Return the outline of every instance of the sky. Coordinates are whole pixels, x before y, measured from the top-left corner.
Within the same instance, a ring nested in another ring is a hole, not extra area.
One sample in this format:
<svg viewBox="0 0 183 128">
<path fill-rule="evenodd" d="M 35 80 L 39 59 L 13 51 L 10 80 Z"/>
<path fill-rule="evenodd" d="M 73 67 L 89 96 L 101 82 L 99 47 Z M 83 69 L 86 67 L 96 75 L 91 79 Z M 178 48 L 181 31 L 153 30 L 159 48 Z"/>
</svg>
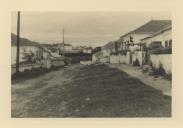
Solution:
<svg viewBox="0 0 183 128">
<path fill-rule="evenodd" d="M 103 11 L 97 11 L 99 12 L 89 11 L 91 12 L 84 11 L 78 12 L 80 11 L 54 12 L 45 12 L 27 11 L 25 12 L 21 12 L 20 27 L 20 36 L 41 43 L 50 43 L 48 44 L 61 43 L 62 41 L 62 30 L 64 27 L 65 33 L 65 43 L 69 43 L 75 46 L 83 45 L 88 46 L 96 47 L 97 46 L 102 46 L 111 41 L 117 40 L 121 36 L 126 33 L 144 24 L 151 20 L 171 20 L 171 12 L 131 12 L 109 11 L 111 12 Z M 11 19 L 11 29 L 12 33 L 16 34 L 17 16 L 17 12 L 12 12 Z"/>
</svg>

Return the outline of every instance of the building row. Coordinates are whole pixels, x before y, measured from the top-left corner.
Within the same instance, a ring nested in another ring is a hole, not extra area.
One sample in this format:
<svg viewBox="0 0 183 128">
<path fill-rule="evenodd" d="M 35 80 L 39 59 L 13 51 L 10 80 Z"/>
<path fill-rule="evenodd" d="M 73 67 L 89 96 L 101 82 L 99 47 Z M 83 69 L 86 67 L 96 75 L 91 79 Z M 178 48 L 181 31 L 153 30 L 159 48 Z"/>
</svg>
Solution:
<svg viewBox="0 0 183 128">
<path fill-rule="evenodd" d="M 155 67 L 159 67 L 159 65 L 163 65 L 166 71 L 167 72 L 171 72 L 171 64 L 172 42 L 172 25 L 171 20 L 151 20 L 145 24 L 123 35 L 118 39 L 114 41 L 111 41 L 102 47 L 101 50 L 93 54 L 93 63 L 97 62 L 104 63 L 120 63 L 133 64 L 131 65 L 137 64 L 140 66 L 152 64 Z"/>
</svg>

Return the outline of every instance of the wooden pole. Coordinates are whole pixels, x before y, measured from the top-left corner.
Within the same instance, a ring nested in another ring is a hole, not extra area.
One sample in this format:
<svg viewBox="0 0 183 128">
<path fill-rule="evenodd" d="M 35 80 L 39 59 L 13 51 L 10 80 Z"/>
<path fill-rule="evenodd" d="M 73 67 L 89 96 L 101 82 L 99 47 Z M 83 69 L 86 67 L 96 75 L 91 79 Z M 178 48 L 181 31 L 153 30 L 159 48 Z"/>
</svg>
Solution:
<svg viewBox="0 0 183 128">
<path fill-rule="evenodd" d="M 65 44 L 64 39 L 64 27 L 63 29 L 63 57 L 65 54 L 65 45 L 64 42 Z"/>
<path fill-rule="evenodd" d="M 19 53 L 20 49 L 19 51 L 20 43 L 20 11 L 18 11 L 17 18 L 17 50 L 16 63 L 16 73 L 20 72 L 19 71 L 19 55 L 20 51 Z"/>
<path fill-rule="evenodd" d="M 63 45 L 64 43 L 64 27 L 63 29 Z"/>
</svg>

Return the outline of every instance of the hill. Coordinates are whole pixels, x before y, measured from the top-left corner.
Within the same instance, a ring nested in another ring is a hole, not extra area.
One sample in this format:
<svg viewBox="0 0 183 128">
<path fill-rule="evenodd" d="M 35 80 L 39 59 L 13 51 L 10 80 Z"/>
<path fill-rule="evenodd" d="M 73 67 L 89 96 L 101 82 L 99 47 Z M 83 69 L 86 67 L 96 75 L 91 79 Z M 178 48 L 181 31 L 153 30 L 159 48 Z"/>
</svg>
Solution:
<svg viewBox="0 0 183 128">
<path fill-rule="evenodd" d="M 40 44 L 38 42 L 32 41 L 26 38 L 20 38 L 20 46 L 39 46 Z M 17 36 L 15 34 L 11 33 L 11 44 L 12 46 L 16 46 L 17 42 Z"/>
</svg>

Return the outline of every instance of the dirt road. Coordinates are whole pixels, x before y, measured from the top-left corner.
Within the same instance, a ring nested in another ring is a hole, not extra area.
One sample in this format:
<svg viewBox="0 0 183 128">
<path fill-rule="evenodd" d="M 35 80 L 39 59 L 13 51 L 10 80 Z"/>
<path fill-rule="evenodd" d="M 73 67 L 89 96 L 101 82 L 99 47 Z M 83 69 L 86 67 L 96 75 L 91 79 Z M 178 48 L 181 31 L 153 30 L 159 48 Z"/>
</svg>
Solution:
<svg viewBox="0 0 183 128">
<path fill-rule="evenodd" d="M 171 117 L 171 97 L 165 96 L 159 91 L 142 83 L 140 80 L 133 78 L 125 73 L 117 69 L 111 68 L 105 65 L 93 65 L 89 66 L 77 65 L 71 65 L 73 66 L 66 67 L 57 71 L 53 71 L 40 77 L 23 81 L 12 85 L 12 117 Z"/>
</svg>

